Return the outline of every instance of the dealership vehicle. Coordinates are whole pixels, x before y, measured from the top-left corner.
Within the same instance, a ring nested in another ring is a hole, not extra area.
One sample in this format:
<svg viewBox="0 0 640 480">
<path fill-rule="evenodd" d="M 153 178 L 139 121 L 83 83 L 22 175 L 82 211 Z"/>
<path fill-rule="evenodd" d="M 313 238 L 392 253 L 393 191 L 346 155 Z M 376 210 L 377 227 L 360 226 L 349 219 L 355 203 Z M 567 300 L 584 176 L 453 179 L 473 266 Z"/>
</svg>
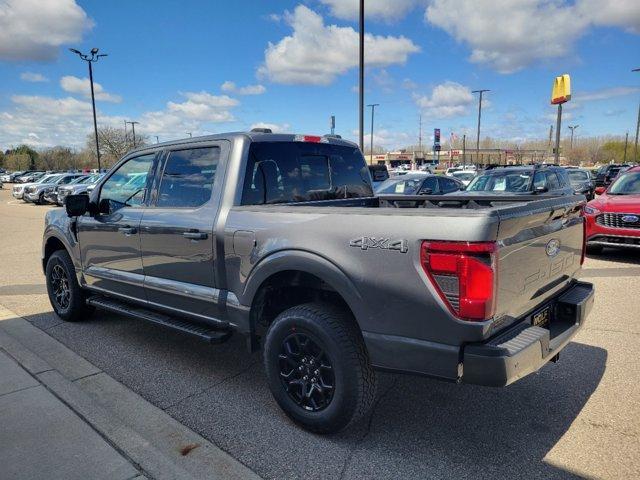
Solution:
<svg viewBox="0 0 640 480">
<path fill-rule="evenodd" d="M 460 383 L 505 386 L 553 361 L 583 325 L 592 305 L 593 285 L 575 280 L 583 260 L 584 233 L 583 196 L 550 197 L 522 196 L 374 195 L 367 166 L 356 144 L 334 137 L 248 132 L 216 135 L 147 146 L 129 153 L 98 183 L 91 195 L 67 196 L 66 209 L 46 213 L 42 258 L 49 298 L 57 315 L 67 321 L 84 320 L 95 307 L 162 325 L 219 344 L 235 333 L 243 336 L 250 351 L 262 349 L 268 384 L 276 401 L 293 420 L 314 432 L 334 432 L 366 414 L 375 399 L 376 369 L 424 375 Z M 407 198 L 421 204 L 421 208 L 397 208 Z M 130 188 L 131 179 L 145 179 L 135 191 Z"/>
<path fill-rule="evenodd" d="M 472 180 L 463 194 L 474 195 L 482 194 L 493 195 L 499 194 L 512 195 L 531 195 L 552 196 L 575 195 L 565 168 L 545 165 L 528 165 L 526 166 L 514 166 L 493 168 L 482 172 Z"/>
<path fill-rule="evenodd" d="M 374 188 L 382 183 L 390 177 L 387 167 L 384 165 L 369 165 L 369 171 L 371 175 L 372 181 Z"/>
<path fill-rule="evenodd" d="M 50 188 L 45 189 L 44 200 L 45 203 L 61 205 L 59 198 L 59 189 L 67 186 L 72 187 L 77 184 L 88 181 L 92 176 L 85 174 L 80 174 L 79 176 L 69 182 L 68 184 L 56 185 Z"/>
<path fill-rule="evenodd" d="M 18 177 L 15 179 L 16 183 L 33 183 L 37 181 L 41 178 L 47 173 L 43 171 L 32 171 L 30 172 Z"/>
<path fill-rule="evenodd" d="M 16 178 L 27 172 L 23 171 L 16 171 L 11 173 L 7 173 L 2 176 L 2 181 L 6 183 L 14 183 Z"/>
<path fill-rule="evenodd" d="M 587 233 L 587 244 L 589 252 L 594 254 L 601 253 L 603 247 L 640 249 L 640 167 L 632 167 L 618 177 L 608 188 L 599 187 L 595 190 L 600 196 L 587 204 L 584 208 L 584 215 L 586 219 Z"/>
<path fill-rule="evenodd" d="M 595 183 L 589 171 L 585 169 L 573 168 L 568 168 L 567 171 L 570 183 L 573 188 L 575 193 L 584 195 L 588 200 L 592 200 L 595 196 Z"/>
<path fill-rule="evenodd" d="M 23 200 L 27 202 L 32 202 L 39 205 L 45 203 L 45 195 L 53 190 L 56 186 L 68 184 L 78 178 L 84 175 L 75 173 L 67 174 L 63 173 L 56 176 L 45 181 L 31 184 L 24 189 Z"/>
<path fill-rule="evenodd" d="M 57 188 L 56 200 L 58 205 L 65 205 L 67 195 L 88 194 L 90 189 L 93 189 L 96 183 L 102 178 L 103 174 L 91 174 L 77 180 L 67 185 L 59 186 Z"/>
<path fill-rule="evenodd" d="M 42 176 L 38 181 L 32 183 L 26 184 L 14 184 L 12 191 L 12 196 L 17 199 L 24 199 L 24 193 L 25 189 L 33 185 L 37 185 L 44 182 L 48 182 L 53 181 L 58 178 L 62 174 L 53 174 L 49 175 Z"/>
<path fill-rule="evenodd" d="M 611 183 L 619 173 L 622 169 L 623 170 L 629 169 L 630 165 L 611 164 L 603 166 L 599 169 L 596 175 L 595 184 L 596 187 L 606 187 L 611 184 Z"/>
<path fill-rule="evenodd" d="M 460 181 L 466 188 L 478 173 L 474 170 L 460 170 L 452 173 L 451 177 L 455 179 Z"/>
<path fill-rule="evenodd" d="M 455 178 L 435 175 L 420 172 L 418 173 L 411 173 L 401 176 L 392 177 L 385 181 L 375 188 L 375 193 L 379 195 L 391 194 L 400 195 L 440 195 L 459 191 L 464 189 L 464 184 Z M 402 206 L 411 206 L 409 203 Z"/>
</svg>

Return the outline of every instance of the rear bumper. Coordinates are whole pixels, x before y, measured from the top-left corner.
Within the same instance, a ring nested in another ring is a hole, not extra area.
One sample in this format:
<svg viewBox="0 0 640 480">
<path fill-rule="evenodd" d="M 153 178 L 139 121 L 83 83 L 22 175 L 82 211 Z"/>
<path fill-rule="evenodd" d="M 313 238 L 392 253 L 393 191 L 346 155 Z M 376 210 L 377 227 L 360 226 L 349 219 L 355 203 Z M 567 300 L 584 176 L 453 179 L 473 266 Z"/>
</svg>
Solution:
<svg viewBox="0 0 640 480">
<path fill-rule="evenodd" d="M 505 386 L 539 369 L 561 351 L 583 325 L 593 305 L 594 290 L 593 285 L 583 282 L 574 282 L 570 287 L 531 313 L 536 313 L 547 306 L 551 307 L 553 314 L 549 329 L 531 325 L 531 315 L 524 316 L 518 323 L 491 339 L 482 343 L 467 344 L 463 347 L 398 336 L 381 334 L 364 331 L 363 335 L 372 364 L 377 369 L 401 373 L 421 375 L 457 382 L 490 386 Z"/>
<path fill-rule="evenodd" d="M 530 325 L 530 315 L 514 327 L 485 343 L 467 345 L 464 349 L 462 382 L 490 386 L 503 386 L 508 385 L 525 376 L 538 370 L 546 363 L 557 355 L 582 327 L 593 305 L 594 297 L 594 285 L 584 282 L 576 282 L 570 288 L 546 305 L 551 306 L 553 314 L 549 329 Z"/>
</svg>

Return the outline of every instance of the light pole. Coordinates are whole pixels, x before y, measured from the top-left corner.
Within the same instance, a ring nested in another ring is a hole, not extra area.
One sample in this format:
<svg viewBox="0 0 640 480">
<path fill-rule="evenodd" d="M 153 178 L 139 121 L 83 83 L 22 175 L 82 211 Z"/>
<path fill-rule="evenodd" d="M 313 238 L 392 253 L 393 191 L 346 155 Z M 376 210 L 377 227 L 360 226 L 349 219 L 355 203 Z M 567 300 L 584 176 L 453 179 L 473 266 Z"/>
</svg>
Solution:
<svg viewBox="0 0 640 480">
<path fill-rule="evenodd" d="M 105 54 L 98 54 L 99 48 L 94 48 L 90 51 L 90 55 L 82 53 L 76 49 L 68 49 L 73 53 L 77 54 L 80 58 L 88 63 L 91 93 L 95 139 L 98 168 L 99 172 L 101 169 L 99 145 L 97 125 L 95 102 L 92 67 L 92 63 L 98 61 L 102 57 L 108 56 Z"/>
<path fill-rule="evenodd" d="M 628 140 L 629 134 L 630 133 L 626 132 L 625 139 L 624 154 L 624 158 L 623 163 L 625 163 L 626 165 L 627 154 Z"/>
<path fill-rule="evenodd" d="M 133 145 L 134 150 L 136 146 L 136 145 L 135 124 L 139 124 L 139 122 L 137 121 L 128 121 L 130 122 L 125 122 L 132 125 L 132 129 Z"/>
<path fill-rule="evenodd" d="M 370 104 L 366 106 L 371 108 L 371 128 L 370 149 L 370 155 L 371 161 L 373 158 L 373 142 L 374 122 L 374 117 L 375 107 L 379 106 L 379 104 Z"/>
<path fill-rule="evenodd" d="M 476 90 L 471 93 L 479 93 L 478 114 L 477 130 L 476 153 L 476 162 L 478 161 L 479 155 L 480 132 L 481 126 L 481 120 L 482 100 L 484 92 L 488 92 L 491 90 L 485 89 Z"/>
<path fill-rule="evenodd" d="M 638 113 L 638 117 L 637 121 L 635 138 L 634 153 L 634 161 L 638 161 L 638 139 L 640 127 L 640 105 L 639 103 Z M 637 68 L 632 70 L 632 72 L 640 72 L 640 68 Z"/>
<path fill-rule="evenodd" d="M 364 127 L 364 31 L 365 27 L 364 20 L 364 0 L 360 0 L 359 15 L 359 145 L 362 152 L 364 153 L 364 133 L 363 135 Z"/>
<path fill-rule="evenodd" d="M 568 126 L 568 127 L 571 131 L 570 146 L 571 151 L 573 149 L 574 131 L 576 129 L 580 126 L 578 125 L 574 125 L 572 126 Z"/>
<path fill-rule="evenodd" d="M 159 136 L 157 135 L 155 136 L 156 140 L 156 143 L 159 143 Z"/>
</svg>

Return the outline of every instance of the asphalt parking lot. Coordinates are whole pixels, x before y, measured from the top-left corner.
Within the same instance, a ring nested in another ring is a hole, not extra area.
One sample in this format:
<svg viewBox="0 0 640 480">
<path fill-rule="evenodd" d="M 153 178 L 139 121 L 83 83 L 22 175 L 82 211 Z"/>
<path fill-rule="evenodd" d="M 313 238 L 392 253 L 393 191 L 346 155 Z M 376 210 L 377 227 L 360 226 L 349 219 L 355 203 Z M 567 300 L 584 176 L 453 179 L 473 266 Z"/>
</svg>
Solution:
<svg viewBox="0 0 640 480">
<path fill-rule="evenodd" d="M 41 207 L 13 200 L 7 185 L 0 193 L 0 303 L 37 326 L 187 426 L 201 434 L 265 478 L 471 478 L 640 478 L 640 253 L 606 251 L 604 255 L 587 259 L 582 277 L 597 286 L 596 302 L 587 325 L 563 352 L 559 361 L 505 389 L 453 385 L 411 376 L 380 375 L 378 396 L 373 414 L 357 428 L 338 435 L 315 436 L 292 425 L 273 401 L 264 380 L 260 354 L 248 355 L 240 338 L 212 347 L 186 336 L 102 311 L 84 323 L 62 323 L 50 310 L 40 263 L 41 236 L 44 216 L 51 207 Z"/>
</svg>

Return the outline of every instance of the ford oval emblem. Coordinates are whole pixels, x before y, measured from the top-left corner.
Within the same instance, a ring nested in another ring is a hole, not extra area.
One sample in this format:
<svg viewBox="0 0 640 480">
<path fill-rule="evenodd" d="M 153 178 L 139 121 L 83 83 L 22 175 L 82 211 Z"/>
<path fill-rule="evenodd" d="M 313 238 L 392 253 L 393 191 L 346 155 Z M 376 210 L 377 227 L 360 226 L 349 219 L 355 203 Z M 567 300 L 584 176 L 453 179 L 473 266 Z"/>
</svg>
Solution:
<svg viewBox="0 0 640 480">
<path fill-rule="evenodd" d="M 560 240 L 556 239 L 552 239 L 546 244 L 545 251 L 547 256 L 552 257 L 556 256 L 559 253 L 560 249 Z"/>
<path fill-rule="evenodd" d="M 640 219 L 640 217 L 639 217 L 635 215 L 625 215 L 623 216 L 622 217 L 622 221 L 626 223 L 637 223 Z"/>
</svg>

